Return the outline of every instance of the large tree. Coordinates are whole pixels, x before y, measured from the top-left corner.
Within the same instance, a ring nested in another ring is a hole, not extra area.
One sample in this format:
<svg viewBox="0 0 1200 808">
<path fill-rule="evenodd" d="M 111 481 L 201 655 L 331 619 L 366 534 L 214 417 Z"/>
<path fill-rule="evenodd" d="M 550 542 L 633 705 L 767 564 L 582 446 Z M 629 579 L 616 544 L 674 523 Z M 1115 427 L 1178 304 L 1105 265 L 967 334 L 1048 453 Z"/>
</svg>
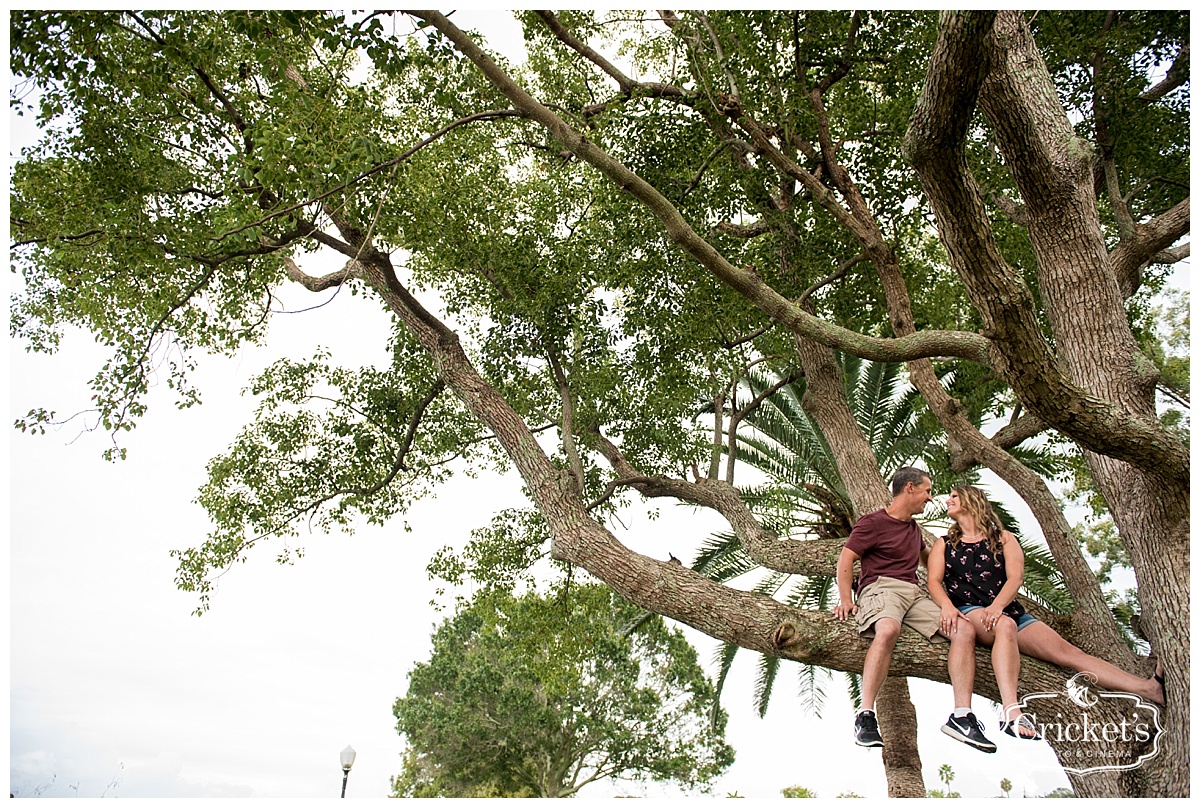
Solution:
<svg viewBox="0 0 1200 808">
<path fill-rule="evenodd" d="M 13 13 L 13 86 L 37 88 L 44 139 L 13 166 L 12 259 L 24 282 L 12 305 L 12 333 L 36 350 L 54 350 L 67 326 L 83 326 L 114 351 L 92 382 L 101 423 L 117 437 L 143 413 L 150 383 L 162 377 L 187 406 L 192 356 L 264 338 L 279 284 L 367 294 L 396 319 L 391 367 L 342 369 L 327 355 L 281 363 L 258 380 L 259 416 L 212 466 L 202 500 L 215 524 L 208 542 L 180 554 L 179 584 L 207 596 L 210 577 L 269 537 L 310 525 L 386 520 L 446 475 L 450 459 L 511 462 L 523 477 L 554 557 L 585 568 L 631 602 L 744 648 L 841 670 L 860 671 L 865 647 L 830 616 L 731 588 L 622 544 L 604 524 L 635 496 L 680 500 L 721 513 L 755 562 L 779 572 L 831 573 L 837 541 L 779 537 L 757 520 L 715 461 L 730 393 L 754 367 L 805 374 L 805 407 L 825 436 L 856 516 L 887 502 L 877 459 L 848 408 L 834 352 L 904 363 L 961 468 L 989 467 L 1030 506 L 1077 608 L 1068 621 L 1045 616 L 1072 642 L 1131 671 L 1148 668 L 1126 645 L 1047 481 L 1008 450 L 1043 433 L 1065 442 L 1085 463 L 1138 577 L 1142 629 L 1165 666 L 1168 706 L 1160 754 L 1135 773 L 1071 777 L 1079 795 L 1186 795 L 1189 781 L 1189 453 L 1180 432 L 1156 417 L 1157 364 L 1138 346 L 1164 266 L 1188 254 L 1188 14 L 1177 12 L 965 13 L 669 12 L 603 21 L 588 13 L 523 13 L 529 61 L 514 66 L 441 13 L 233 12 Z M 902 640 L 880 710 L 905 710 L 904 676 L 948 679 L 940 650 Z M 901 756 L 888 761 L 891 793 L 924 796 L 918 760 Z M 1027 663 L 1021 684 L 1029 690 L 1060 690 L 1063 671 Z M 311 251 L 340 253 L 341 270 L 314 270 Z M 698 401 L 714 403 L 711 432 L 694 427 Z M 989 436 L 974 426 L 981 411 L 1009 419 Z M 39 429 L 57 416 L 37 409 L 18 426 Z M 938 382 L 941 363 L 955 364 L 954 385 Z"/>
<path fill-rule="evenodd" d="M 733 761 L 733 751 L 724 741 L 725 714 L 716 704 L 716 691 L 697 662 L 696 652 L 679 631 L 618 598 L 606 587 L 595 584 L 571 585 L 568 579 L 545 595 L 534 591 L 518 597 L 501 590 L 485 590 L 436 629 L 431 658 L 411 672 L 406 696 L 397 700 L 394 711 L 409 748 L 403 773 L 393 780 L 395 796 L 503 796 L 570 797 L 594 781 L 606 779 L 650 779 L 673 782 L 685 788 L 707 788 Z"/>
</svg>

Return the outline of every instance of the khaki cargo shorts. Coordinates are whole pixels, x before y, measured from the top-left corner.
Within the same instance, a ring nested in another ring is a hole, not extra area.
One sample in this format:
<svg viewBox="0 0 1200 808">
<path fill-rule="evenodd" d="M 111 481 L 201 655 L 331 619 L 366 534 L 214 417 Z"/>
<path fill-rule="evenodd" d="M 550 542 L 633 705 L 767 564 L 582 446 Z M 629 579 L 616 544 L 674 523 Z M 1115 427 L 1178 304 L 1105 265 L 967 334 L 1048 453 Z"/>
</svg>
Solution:
<svg viewBox="0 0 1200 808">
<path fill-rule="evenodd" d="M 940 608 L 918 585 L 884 576 L 873 581 L 859 593 L 857 619 L 859 634 L 869 638 L 874 637 L 874 624 L 880 618 L 887 617 L 912 628 L 924 637 L 936 641 L 946 641 L 938 632 L 941 612 Z"/>
</svg>

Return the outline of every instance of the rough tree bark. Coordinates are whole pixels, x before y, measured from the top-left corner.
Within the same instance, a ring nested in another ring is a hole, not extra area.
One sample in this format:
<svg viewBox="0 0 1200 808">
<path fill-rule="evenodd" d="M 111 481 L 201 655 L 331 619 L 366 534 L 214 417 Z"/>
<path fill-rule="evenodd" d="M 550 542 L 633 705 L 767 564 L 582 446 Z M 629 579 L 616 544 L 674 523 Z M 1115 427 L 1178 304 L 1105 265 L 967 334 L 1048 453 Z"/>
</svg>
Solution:
<svg viewBox="0 0 1200 808">
<path fill-rule="evenodd" d="M 1130 552 L 1145 600 L 1147 635 L 1167 669 L 1169 702 L 1163 756 L 1145 766 L 1145 786 L 1155 793 L 1189 793 L 1189 693 L 1171 680 L 1190 669 L 1189 625 L 1188 461 L 1178 440 L 1174 448 L 1154 419 L 1154 372 L 1131 335 L 1119 284 L 1100 230 L 1092 179 L 1090 146 L 1074 134 L 1020 12 L 945 14 L 921 103 L 914 115 L 906 146 L 922 178 L 953 263 L 997 343 L 996 362 L 1035 414 L 1079 440 Z M 1058 351 L 1052 356 L 1030 322 L 1018 316 L 1027 293 L 998 253 L 988 231 L 980 193 L 964 162 L 963 139 L 977 96 L 1022 193 L 1037 258 L 1043 300 Z M 1164 452 L 1119 451 L 1103 454 L 1118 421 L 1140 424 Z M 1049 376 L 1044 369 L 1047 362 L 1058 363 L 1072 392 L 1067 407 L 1036 389 Z M 1082 795 L 1093 793 L 1090 779 L 1073 779 Z"/>
</svg>

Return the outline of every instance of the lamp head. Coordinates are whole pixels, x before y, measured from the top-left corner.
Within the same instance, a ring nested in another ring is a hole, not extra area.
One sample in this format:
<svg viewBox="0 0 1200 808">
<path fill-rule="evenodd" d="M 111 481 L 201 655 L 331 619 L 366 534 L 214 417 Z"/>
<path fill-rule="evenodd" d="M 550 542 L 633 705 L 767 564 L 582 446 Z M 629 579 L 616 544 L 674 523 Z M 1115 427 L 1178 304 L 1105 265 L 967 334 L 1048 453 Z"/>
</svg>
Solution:
<svg viewBox="0 0 1200 808">
<path fill-rule="evenodd" d="M 356 752 L 351 746 L 347 746 L 340 754 L 341 766 L 345 772 L 349 772 L 355 761 L 356 756 Z"/>
</svg>

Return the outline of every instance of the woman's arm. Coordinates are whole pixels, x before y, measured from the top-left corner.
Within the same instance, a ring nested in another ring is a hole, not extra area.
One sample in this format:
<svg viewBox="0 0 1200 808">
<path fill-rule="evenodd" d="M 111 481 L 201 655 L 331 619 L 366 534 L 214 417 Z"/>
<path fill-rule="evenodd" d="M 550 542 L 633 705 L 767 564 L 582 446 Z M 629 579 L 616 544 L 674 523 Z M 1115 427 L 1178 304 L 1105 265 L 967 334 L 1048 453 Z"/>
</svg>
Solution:
<svg viewBox="0 0 1200 808">
<path fill-rule="evenodd" d="M 945 571 L 945 552 L 946 544 L 944 538 L 938 538 L 929 552 L 927 586 L 931 599 L 942 609 L 938 627 L 944 635 L 948 636 L 957 629 L 957 621 L 968 619 L 953 604 L 945 590 L 943 583 Z"/>
<path fill-rule="evenodd" d="M 985 627 L 991 629 L 1003 614 L 1003 610 L 1013 601 L 1022 584 L 1024 564 L 1023 552 L 1013 534 L 1006 530 L 1001 532 L 1001 542 L 1006 578 L 1006 582 L 990 606 L 985 607 L 983 617 Z"/>
<path fill-rule="evenodd" d="M 929 552 L 928 559 L 928 572 L 927 585 L 930 596 L 940 607 L 952 606 L 950 599 L 944 588 L 943 582 L 945 571 L 945 550 L 946 544 L 944 538 L 938 538 Z"/>
<path fill-rule="evenodd" d="M 1001 535 L 1004 562 L 1007 581 L 998 594 L 992 605 L 1001 611 L 1013 601 L 1022 585 L 1024 564 L 1023 551 L 1014 536 L 1006 529 Z"/>
</svg>

